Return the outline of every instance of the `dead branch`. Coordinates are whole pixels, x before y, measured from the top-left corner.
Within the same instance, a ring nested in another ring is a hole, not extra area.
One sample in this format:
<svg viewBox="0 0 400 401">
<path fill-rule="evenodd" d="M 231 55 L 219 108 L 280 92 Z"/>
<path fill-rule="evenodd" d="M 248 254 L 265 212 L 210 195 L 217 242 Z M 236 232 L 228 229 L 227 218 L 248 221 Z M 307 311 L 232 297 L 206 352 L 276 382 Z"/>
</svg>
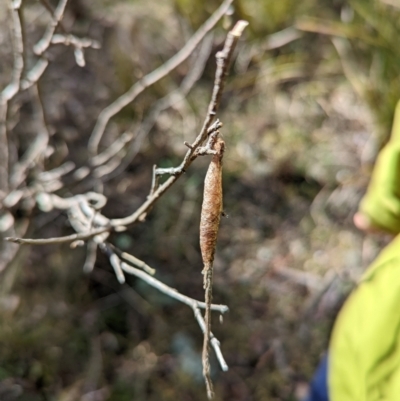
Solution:
<svg viewBox="0 0 400 401">
<path fill-rule="evenodd" d="M 32 100 L 38 135 L 19 160 L 14 165 L 9 180 L 11 188 L 15 189 L 25 180 L 27 171 L 35 164 L 38 164 L 38 160 L 43 156 L 47 147 L 50 135 L 46 125 L 44 111 L 42 102 L 40 98 L 39 91 L 36 85 L 31 88 Z"/>
<path fill-rule="evenodd" d="M 128 265 L 122 261 L 121 266 L 126 273 L 131 274 L 141 279 L 151 286 L 157 289 L 170 297 L 175 299 L 191 307 L 198 323 L 203 333 L 205 332 L 205 323 L 200 311 L 206 307 L 205 303 L 186 296 L 180 293 L 176 290 L 166 285 L 145 272 Z M 212 333 L 210 333 L 210 342 L 215 352 L 217 358 L 223 371 L 227 371 L 228 367 L 223 357 L 220 347 L 220 343 Z M 230 309 L 225 305 L 221 305 L 211 304 L 211 310 L 216 311 L 222 314 L 226 313 Z"/>
<path fill-rule="evenodd" d="M 5 103 L 12 99 L 18 92 L 20 87 L 20 82 L 22 73 L 24 66 L 24 60 L 23 56 L 24 48 L 22 33 L 22 28 L 21 21 L 19 13 L 21 4 L 21 0 L 14 0 L 10 2 L 10 9 L 12 25 L 13 43 L 13 49 L 14 63 L 11 82 L 7 86 L 1 93 L 0 100 L 1 98 L 1 103 L 5 102 Z"/>
<path fill-rule="evenodd" d="M 198 301 L 180 293 L 177 290 L 170 287 L 153 277 L 144 271 L 129 265 L 121 260 L 115 251 L 115 247 L 108 244 L 104 243 L 100 245 L 100 249 L 108 256 L 110 263 L 113 267 L 118 280 L 122 284 L 126 281 L 123 272 L 133 275 L 141 279 L 154 288 L 172 298 L 191 307 L 194 313 L 196 319 L 203 333 L 206 333 L 206 325 L 199 309 L 204 309 L 208 307 L 206 303 Z M 220 343 L 212 333 L 210 333 L 210 341 L 214 350 L 217 358 L 223 371 L 227 371 L 228 367 L 223 357 L 220 347 Z M 218 312 L 222 314 L 228 312 L 229 308 L 225 305 L 220 305 L 210 304 L 209 306 L 210 310 Z M 153 271 L 155 270 L 149 267 Z"/>
<path fill-rule="evenodd" d="M 52 41 L 53 36 L 56 29 L 63 17 L 64 13 L 68 0 L 60 0 L 59 4 L 58 4 L 56 9 L 52 15 L 52 20 L 47 27 L 45 32 L 41 40 L 37 42 L 33 49 L 34 53 L 38 56 L 41 56 L 49 47 Z"/>
<path fill-rule="evenodd" d="M 192 163 L 198 155 L 198 149 L 207 137 L 210 134 L 218 129 L 222 125 L 218 120 L 212 125 L 211 125 L 218 109 L 223 89 L 226 76 L 231 60 L 235 46 L 244 29 L 249 24 L 245 21 L 239 21 L 229 33 L 225 42 L 223 50 L 217 53 L 217 67 L 212 96 L 208 109 L 208 112 L 201 131 L 189 148 L 182 162 L 178 167 L 167 169 L 156 169 L 156 175 L 170 174 L 171 175 L 162 185 L 158 186 L 142 205 L 132 214 L 123 218 L 110 220 L 106 226 L 84 233 L 75 234 L 51 239 L 25 239 L 13 237 L 7 237 L 6 240 L 20 244 L 42 245 L 45 244 L 69 242 L 88 239 L 92 238 L 100 234 L 113 230 L 117 230 L 135 223 L 142 217 L 169 188 L 173 185 Z"/>
<path fill-rule="evenodd" d="M 115 167 L 105 176 L 101 174 L 103 182 L 116 176 L 126 169 L 140 150 L 143 140 L 148 134 L 158 119 L 161 113 L 171 107 L 183 101 L 197 81 L 200 79 L 212 49 L 213 37 L 212 32 L 205 37 L 200 46 L 198 53 L 194 58 L 192 65 L 189 72 L 185 77 L 179 87 L 165 96 L 154 104 L 146 117 L 136 130 L 134 134 L 124 134 L 119 138 L 110 146 L 101 153 L 93 157 L 90 161 L 92 165 L 99 165 L 101 160 L 107 155 L 112 154 L 113 156 L 117 153 L 114 149 L 122 150 L 123 147 L 121 142 L 130 144 L 124 155 L 120 156 L 117 163 L 114 163 Z M 111 158 L 108 156 L 107 161 Z"/>
<path fill-rule="evenodd" d="M 53 11 L 51 6 L 46 0 L 42 0 L 42 2 L 50 13 L 52 18 L 45 31 L 41 39 L 34 45 L 33 50 L 38 58 L 35 64 L 25 75 L 21 82 L 21 89 L 25 90 L 29 88 L 34 84 L 38 82 L 41 77 L 48 66 L 49 62 L 45 56 L 45 53 L 52 44 L 61 44 L 74 47 L 74 54 L 77 65 L 81 67 L 85 66 L 85 61 L 83 49 L 88 48 L 99 49 L 100 45 L 97 41 L 87 38 L 79 38 L 74 35 L 68 34 L 62 24 L 62 20 L 64 16 L 65 10 L 68 0 L 60 0 L 55 10 Z M 54 34 L 58 26 L 60 26 L 64 34 Z"/>
<path fill-rule="evenodd" d="M 26 180 L 27 172 L 32 165 L 38 165 L 41 157 L 48 145 L 49 135 L 40 98 L 36 92 L 37 110 L 38 137 L 15 166 L 10 181 L 14 190 L 7 196 L 7 205 L 14 205 L 25 197 L 31 197 L 42 211 L 48 212 L 54 209 L 66 211 L 69 222 L 76 233 L 68 236 L 45 239 L 25 239 L 17 237 L 6 237 L 7 241 L 22 244 L 40 245 L 70 242 L 72 248 L 87 243 L 86 258 L 83 269 L 87 273 L 93 270 L 98 246 L 107 256 L 119 283 L 125 284 L 125 274 L 134 275 L 168 296 L 191 307 L 195 317 L 204 335 L 203 358 L 203 373 L 206 380 L 208 398 L 212 398 L 213 394 L 208 353 L 209 344 L 213 348 L 223 371 L 229 370 L 220 348 L 220 343 L 210 330 L 211 311 L 216 311 L 222 314 L 228 311 L 228 306 L 211 304 L 212 274 L 212 267 L 217 229 L 212 232 L 213 248 L 206 258 L 202 241 L 206 295 L 206 302 L 200 302 L 182 294 L 153 277 L 155 270 L 136 257 L 120 250 L 106 241 L 111 231 L 122 231 L 138 221 L 142 221 L 156 202 L 183 174 L 198 156 L 210 154 L 214 155 L 211 165 L 221 166 L 223 142 L 217 137 L 222 124 L 216 117 L 220 104 L 223 90 L 235 47 L 244 29 L 247 25 L 247 21 L 239 21 L 228 34 L 222 51 L 218 52 L 216 56 L 217 66 L 211 98 L 202 128 L 192 143 L 185 143 L 188 149 L 179 166 L 165 169 L 154 166 L 152 183 L 148 197 L 137 210 L 128 216 L 116 219 L 109 219 L 100 212 L 107 200 L 101 193 L 91 192 L 62 198 L 52 192 L 63 187 L 61 177 L 76 166 L 67 163 L 56 169 L 38 174 L 33 185 L 19 188 Z M 225 0 L 220 7 L 175 56 L 139 81 L 127 92 L 101 112 L 89 141 L 89 150 L 92 157 L 90 161 L 91 168 L 83 167 L 75 171 L 74 177 L 80 180 L 92 172 L 92 177 L 100 178 L 122 167 L 120 153 L 133 136 L 129 132 L 123 135 L 108 149 L 98 155 L 98 146 L 109 120 L 146 88 L 164 77 L 190 56 L 204 37 L 215 25 L 227 10 L 233 0 Z M 76 62 L 80 65 L 84 65 L 83 49 L 89 47 L 98 48 L 97 42 L 85 38 L 81 39 L 67 33 L 55 34 L 56 29 L 62 18 L 68 0 L 61 0 L 43 37 L 36 46 L 35 51 L 40 58 L 38 62 L 28 74 L 22 85 L 24 89 L 36 83 L 47 66 L 44 61 L 44 53 L 51 44 L 61 44 L 74 47 Z M 208 41 L 207 52 L 200 51 L 201 60 L 183 82 L 178 90 L 173 92 L 157 103 L 142 129 L 142 134 L 146 135 L 162 110 L 183 99 L 199 77 L 203 69 L 212 44 Z M 218 223 L 222 208 L 222 197 L 215 205 L 212 218 Z M 220 195 L 221 173 L 219 168 L 219 182 L 211 185 Z M 166 174 L 170 176 L 165 182 L 160 185 L 160 177 Z M 21 85 L 21 74 L 19 74 L 17 92 Z M 201 314 L 200 309 L 205 309 L 205 319 Z"/>
<path fill-rule="evenodd" d="M 20 17 L 19 12 L 21 4 L 21 0 L 9 0 L 9 5 L 11 18 L 13 41 L 13 52 L 14 62 L 11 81 L 3 90 L 0 94 L 0 191 L 4 191 L 5 195 L 7 193 L 8 185 L 8 166 L 9 160 L 6 122 L 7 118 L 8 102 L 19 92 L 21 77 L 24 66 L 24 59 L 23 55 L 24 49 L 21 20 Z M 1 199 L 3 197 L 0 192 Z"/>
</svg>

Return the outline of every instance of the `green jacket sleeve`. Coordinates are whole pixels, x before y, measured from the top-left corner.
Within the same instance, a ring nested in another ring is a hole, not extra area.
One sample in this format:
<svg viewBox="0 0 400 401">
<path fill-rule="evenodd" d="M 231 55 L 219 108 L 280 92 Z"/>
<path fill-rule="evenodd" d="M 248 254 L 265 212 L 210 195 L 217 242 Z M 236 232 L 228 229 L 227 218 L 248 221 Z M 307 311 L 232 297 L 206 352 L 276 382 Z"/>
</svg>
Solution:
<svg viewBox="0 0 400 401">
<path fill-rule="evenodd" d="M 363 199 L 360 205 L 360 211 L 369 218 L 372 224 L 394 233 L 400 233 L 400 101 L 396 108 L 393 126 L 390 140 L 380 153 L 377 159 L 369 187 L 366 195 Z"/>
<path fill-rule="evenodd" d="M 347 300 L 336 321 L 331 339 L 329 355 L 328 378 L 330 401 L 400 401 L 400 235 L 398 235 L 369 268 L 358 286 Z M 400 233 L 400 101 L 396 108 L 391 139 L 379 154 L 368 190 L 360 205 L 360 210 L 374 225 L 395 233 Z"/>
<path fill-rule="evenodd" d="M 400 259 L 399 255 L 400 241 L 400 235 L 385 249 L 366 273 L 358 287 L 352 294 L 341 311 L 335 324 L 331 340 L 329 352 L 328 383 L 330 396 L 330 401 L 400 401 Z"/>
</svg>

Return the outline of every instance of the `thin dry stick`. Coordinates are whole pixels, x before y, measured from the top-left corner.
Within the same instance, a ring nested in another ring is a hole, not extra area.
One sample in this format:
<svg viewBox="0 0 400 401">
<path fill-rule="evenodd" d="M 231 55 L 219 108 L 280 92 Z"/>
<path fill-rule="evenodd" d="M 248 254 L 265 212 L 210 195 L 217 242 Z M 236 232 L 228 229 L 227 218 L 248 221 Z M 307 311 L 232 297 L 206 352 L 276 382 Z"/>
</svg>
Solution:
<svg viewBox="0 0 400 401">
<path fill-rule="evenodd" d="M 94 241 L 91 241 L 91 240 L 87 242 L 87 246 L 86 257 L 83 268 L 84 273 L 89 273 L 93 271 L 96 260 L 97 247 L 97 243 Z"/>
<path fill-rule="evenodd" d="M 36 44 L 33 48 L 34 53 L 39 57 L 36 63 L 26 74 L 25 78 L 21 82 L 21 89 L 26 90 L 39 80 L 48 66 L 49 62 L 44 56 L 43 58 L 44 52 L 49 48 L 54 33 L 57 27 L 61 23 L 68 0 L 60 0 L 55 11 L 54 12 L 49 4 L 45 0 L 44 4 L 53 17 L 50 23 L 49 23 L 43 36 Z"/>
<path fill-rule="evenodd" d="M 190 146 L 180 166 L 170 169 L 157 169 L 156 173 L 161 174 L 171 174 L 171 177 L 155 190 L 153 195 L 144 202 L 141 207 L 131 215 L 124 218 L 111 220 L 112 225 L 125 226 L 135 223 L 144 212 L 153 205 L 160 196 L 169 189 L 186 170 L 196 157 L 197 148 L 203 143 L 207 136 L 213 120 L 219 107 L 228 69 L 236 44 L 249 22 L 240 20 L 236 23 L 233 29 L 229 32 L 222 51 L 217 53 L 217 67 L 212 97 L 210 103 L 207 116 L 205 120 L 201 131 L 195 140 Z"/>
<path fill-rule="evenodd" d="M 188 58 L 207 34 L 218 22 L 228 10 L 233 0 L 225 0 L 221 5 L 190 39 L 183 48 L 164 64 L 144 77 L 130 88 L 126 93 L 121 96 L 102 111 L 99 116 L 88 143 L 89 152 L 93 156 L 97 154 L 99 143 L 104 133 L 106 127 L 110 119 L 130 103 L 142 92 L 147 88 L 166 76 Z"/>
<path fill-rule="evenodd" d="M 42 157 L 47 147 L 50 136 L 46 123 L 44 109 L 37 85 L 34 85 L 31 89 L 32 102 L 36 123 L 38 135 L 32 142 L 23 155 L 14 165 L 9 180 L 11 188 L 15 189 L 25 180 L 28 170 L 34 163 L 37 164 L 38 160 Z"/>
<path fill-rule="evenodd" d="M 205 327 L 202 357 L 203 367 L 203 375 L 205 379 L 207 390 L 207 394 L 209 399 L 213 398 L 214 393 L 210 374 L 209 351 L 209 347 L 211 327 L 211 312 L 210 307 L 212 300 L 213 264 L 220 219 L 222 212 L 222 203 L 223 199 L 222 190 L 222 161 L 224 150 L 224 143 L 219 137 L 212 148 L 215 153 L 209 167 L 205 178 L 203 202 L 202 206 L 200 224 L 200 245 L 204 268 L 203 269 L 206 308 L 205 315 Z"/>
<path fill-rule="evenodd" d="M 218 339 L 216 338 L 212 332 L 210 332 L 210 343 L 213 348 L 219 363 L 222 370 L 225 372 L 229 370 L 229 368 L 224 359 L 220 348 L 220 343 Z M 201 312 L 199 308 L 193 308 L 195 317 L 204 335 L 206 327 L 204 319 Z"/>
<path fill-rule="evenodd" d="M 19 13 L 21 4 L 21 0 L 10 0 L 9 3 L 12 27 L 13 45 L 13 50 L 14 62 L 11 81 L 3 90 L 0 94 L 0 191 L 4 191 L 6 194 L 8 187 L 8 166 L 9 160 L 6 122 L 7 118 L 8 102 L 17 94 L 20 88 L 21 77 L 24 66 L 24 59 L 23 55 L 24 49 L 21 20 Z"/>
<path fill-rule="evenodd" d="M 79 66 L 84 66 L 85 62 L 82 48 L 92 47 L 97 50 L 100 46 L 97 41 L 86 38 L 78 38 L 73 35 L 67 34 L 65 28 L 62 24 L 62 20 L 68 0 L 60 0 L 55 10 L 53 11 L 52 6 L 45 0 L 41 0 L 47 10 L 51 13 L 52 19 L 48 25 L 43 36 L 36 44 L 33 48 L 35 54 L 39 57 L 35 64 L 26 74 L 21 83 L 21 89 L 25 90 L 29 88 L 39 80 L 50 63 L 45 56 L 45 52 L 47 51 L 51 44 L 57 44 L 72 45 L 75 49 L 75 53 L 74 53 L 76 61 Z M 60 26 L 65 35 L 55 34 L 56 29 Z"/>
<path fill-rule="evenodd" d="M 33 50 L 36 55 L 41 56 L 49 47 L 56 29 L 63 17 L 64 13 L 68 0 L 60 0 L 54 13 L 52 11 L 52 20 L 47 27 L 45 32 L 41 40 L 34 46 Z"/>
<path fill-rule="evenodd" d="M 147 273 L 141 270 L 122 262 L 121 267 L 125 272 L 136 276 L 136 277 L 140 278 L 148 284 L 167 295 L 191 307 L 195 304 L 197 308 L 205 309 L 206 305 L 204 302 L 198 301 L 180 293 L 175 289 L 168 286 Z M 228 312 L 229 308 L 225 305 L 211 304 L 211 310 L 219 312 L 223 314 Z"/>
<path fill-rule="evenodd" d="M 56 237 L 45 239 L 33 239 L 25 238 L 9 237 L 3 238 L 7 241 L 17 243 L 21 245 L 44 245 L 53 244 L 66 243 L 73 242 L 79 240 L 86 240 L 94 237 L 97 235 L 110 231 L 112 227 L 110 226 L 106 226 L 91 231 L 86 233 L 79 233 L 61 237 Z"/>
<path fill-rule="evenodd" d="M 176 290 L 166 285 L 143 271 L 130 266 L 122 261 L 121 266 L 126 273 L 134 275 L 146 282 L 146 283 L 167 295 L 187 305 L 192 308 L 195 317 L 203 333 L 206 331 L 206 325 L 199 308 L 206 308 L 206 303 L 198 301 L 180 293 Z M 210 333 L 211 344 L 215 352 L 218 361 L 223 371 L 227 371 L 228 367 L 223 357 L 220 347 L 220 343 L 213 333 Z M 225 313 L 230 309 L 225 305 L 220 305 L 210 304 L 210 310 L 220 312 L 221 314 Z"/>
<path fill-rule="evenodd" d="M 10 6 L 12 25 L 13 42 L 14 64 L 12 74 L 12 79 L 6 88 L 2 91 L 1 96 L 1 100 L 7 102 L 13 98 L 18 92 L 20 87 L 20 82 L 23 69 L 24 65 L 23 52 L 24 50 L 21 21 L 19 13 L 21 4 L 21 0 L 10 1 Z"/>
<path fill-rule="evenodd" d="M 183 100 L 188 94 L 194 85 L 200 78 L 203 72 L 212 48 L 213 36 L 211 33 L 205 37 L 193 62 L 193 66 L 183 80 L 179 88 L 175 90 L 156 102 L 152 107 L 146 117 L 140 125 L 135 131 L 135 138 L 129 145 L 126 153 L 115 169 L 105 177 L 101 178 L 103 182 L 112 178 L 123 172 L 132 161 L 139 151 L 143 141 L 150 131 L 163 111 L 171 107 L 175 104 Z M 102 153 L 92 158 L 91 163 L 95 166 L 99 156 L 108 151 L 114 144 Z M 114 143 L 119 143 L 119 137 Z"/>
</svg>

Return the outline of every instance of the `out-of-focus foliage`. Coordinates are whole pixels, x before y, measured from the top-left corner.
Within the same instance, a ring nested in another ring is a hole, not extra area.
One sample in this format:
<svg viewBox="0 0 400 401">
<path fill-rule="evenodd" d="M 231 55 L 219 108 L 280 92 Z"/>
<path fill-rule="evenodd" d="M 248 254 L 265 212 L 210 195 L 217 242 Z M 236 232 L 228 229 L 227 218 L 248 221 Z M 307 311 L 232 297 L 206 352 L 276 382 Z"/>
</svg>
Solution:
<svg viewBox="0 0 400 401">
<path fill-rule="evenodd" d="M 213 54 L 222 46 L 228 22 L 243 17 L 251 23 L 232 67 L 219 118 L 225 123 L 222 132 L 227 145 L 224 178 L 226 219 L 222 221 L 215 263 L 215 302 L 228 304 L 231 310 L 221 326 L 216 318 L 212 325 L 231 370 L 221 374 L 215 364 L 216 400 L 297 400 L 328 342 L 330 326 L 341 302 L 368 263 L 375 257 L 385 239 L 362 236 L 352 225 L 352 217 L 368 182 L 371 164 L 388 133 L 399 92 L 400 49 L 398 45 L 400 10 L 380 1 L 238 0 L 232 13 L 216 30 Z M 106 259 L 101 256 L 91 276 L 82 274 L 83 251 L 62 246 L 24 248 L 0 278 L 0 400 L 201 400 L 205 398 L 201 373 L 201 335 L 190 311 L 131 278 L 126 286 L 119 286 Z M 100 40 L 103 49 L 87 52 L 87 66 L 82 70 L 74 64 L 71 50 L 57 47 L 51 54 L 53 61 L 39 85 L 55 151 L 48 164 L 55 166 L 70 158 L 82 164 L 87 156 L 85 145 L 99 111 L 143 76 L 174 54 L 217 6 L 217 1 L 142 1 L 96 2 L 72 0 L 64 19 L 76 32 Z M 198 227 L 202 185 L 208 160 L 204 157 L 160 200 L 145 223 L 113 236 L 116 244 L 157 268 L 157 278 L 195 298 L 202 298 L 201 260 L 198 243 Z M 194 138 L 207 108 L 215 66 L 214 57 L 209 58 L 204 76 L 184 101 L 162 114 L 127 171 L 105 184 L 105 191 L 110 200 L 103 213 L 109 217 L 124 216 L 137 207 L 149 192 L 152 165 L 175 166 L 184 155 L 183 141 Z M 125 108 L 112 122 L 104 147 L 132 124 L 137 125 L 155 101 L 177 87 L 188 71 L 188 62 Z M 62 215 L 37 213 L 32 219 L 31 236 L 47 237 L 69 233 Z M 38 39 L 48 19 L 41 5 L 35 2 L 23 2 L 28 47 Z M 12 58 L 4 1 L 0 6 L 0 82 L 2 86 L 10 77 Z M 15 130 L 22 145 L 32 130 L 28 123 L 31 111 L 23 106 L 14 111 Z"/>
</svg>

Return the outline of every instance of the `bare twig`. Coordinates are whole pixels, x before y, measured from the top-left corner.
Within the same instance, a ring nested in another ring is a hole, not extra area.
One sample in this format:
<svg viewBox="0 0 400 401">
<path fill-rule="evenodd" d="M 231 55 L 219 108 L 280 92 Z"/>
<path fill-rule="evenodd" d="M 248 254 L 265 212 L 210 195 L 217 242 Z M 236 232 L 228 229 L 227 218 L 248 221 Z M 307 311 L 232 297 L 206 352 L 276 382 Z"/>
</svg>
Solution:
<svg viewBox="0 0 400 401">
<path fill-rule="evenodd" d="M 148 284 L 167 295 L 191 307 L 195 306 L 202 309 L 205 309 L 206 305 L 204 302 L 198 301 L 191 298 L 178 292 L 177 290 L 170 287 L 143 271 L 133 267 L 122 261 L 121 267 L 126 273 L 134 275 L 144 281 Z M 211 304 L 211 310 L 214 311 L 219 312 L 223 314 L 228 312 L 229 308 L 225 305 L 221 305 Z"/>
<path fill-rule="evenodd" d="M 43 36 L 36 44 L 33 48 L 34 52 L 39 58 L 34 66 L 27 72 L 25 77 L 21 82 L 21 89 L 25 90 L 29 88 L 39 80 L 48 66 L 49 62 L 44 56 L 44 52 L 48 49 L 52 41 L 53 36 L 56 29 L 62 20 L 68 0 L 60 0 L 54 13 L 48 1 L 42 0 L 45 6 L 52 16 L 52 20 L 48 25 Z"/>
<path fill-rule="evenodd" d="M 60 34 L 54 34 L 51 40 L 52 45 L 53 44 L 63 44 L 66 46 L 72 46 L 78 48 L 88 48 L 99 49 L 100 45 L 98 41 L 88 38 L 79 38 L 74 35 L 70 34 L 66 35 Z"/>
<path fill-rule="evenodd" d="M 38 135 L 15 165 L 14 165 L 9 179 L 11 188 L 16 188 L 25 180 L 27 171 L 35 164 L 37 164 L 39 158 L 43 157 L 43 155 L 47 147 L 50 135 L 46 124 L 43 106 L 37 86 L 36 85 L 31 88 L 32 102 L 36 123 Z"/>
<path fill-rule="evenodd" d="M 85 233 L 74 234 L 66 236 L 60 237 L 56 237 L 45 239 L 34 239 L 13 237 L 9 237 L 3 238 L 7 241 L 13 242 L 22 245 L 45 245 L 52 244 L 67 243 L 72 242 L 78 240 L 87 240 L 96 236 L 104 233 L 110 231 L 111 227 L 106 226 L 101 228 L 95 229 L 89 232 Z"/>
<path fill-rule="evenodd" d="M 79 38 L 71 34 L 66 35 L 58 34 L 54 34 L 51 40 L 51 44 L 62 44 L 66 46 L 70 46 L 74 47 L 74 54 L 77 65 L 83 68 L 86 64 L 83 51 L 84 48 L 88 48 L 90 47 L 94 49 L 100 49 L 100 44 L 95 40 L 87 38 Z"/>
<path fill-rule="evenodd" d="M 121 252 L 121 257 L 131 264 L 133 264 L 147 273 L 153 276 L 155 274 L 156 270 L 152 268 L 144 262 L 141 260 L 132 255 L 125 252 Z"/>
<path fill-rule="evenodd" d="M 205 332 L 205 322 L 199 309 L 206 309 L 206 304 L 189 297 L 178 292 L 177 290 L 170 287 L 143 271 L 133 267 L 119 260 L 118 263 L 124 272 L 135 276 L 141 279 L 154 288 L 168 296 L 178 301 L 187 305 L 192 308 L 195 317 L 203 333 Z M 220 343 L 213 333 L 210 333 L 210 342 L 215 352 L 217 358 L 223 371 L 228 371 L 228 366 L 223 357 L 220 347 Z M 221 305 L 211 304 L 211 310 L 223 314 L 229 311 L 229 308 L 225 305 Z M 106 244 L 102 249 L 107 253 L 110 258 L 118 259 L 118 256 L 114 253 L 111 250 Z"/>
<path fill-rule="evenodd" d="M 94 241 L 90 240 L 88 241 L 87 242 L 87 246 L 86 257 L 83 268 L 84 273 L 89 273 L 93 270 L 95 263 L 96 259 L 97 247 L 97 243 Z"/>
<path fill-rule="evenodd" d="M 21 20 L 19 14 L 21 4 L 21 0 L 10 1 L 10 8 L 12 24 L 13 42 L 14 63 L 11 82 L 7 86 L 1 93 L 0 100 L 1 98 L 1 103 L 5 102 L 5 103 L 12 99 L 18 92 L 20 87 L 20 82 L 23 69 L 24 65 L 24 60 L 23 55 L 24 49 L 22 33 L 22 29 Z"/>
<path fill-rule="evenodd" d="M 109 120 L 137 97 L 141 93 L 147 88 L 155 83 L 164 77 L 186 60 L 206 35 L 218 22 L 227 11 L 233 0 L 225 0 L 217 10 L 213 14 L 199 29 L 191 38 L 181 50 L 165 63 L 144 77 L 136 83 L 124 94 L 104 109 L 99 116 L 88 143 L 88 150 L 92 156 L 97 154 L 99 144 Z"/>
<path fill-rule="evenodd" d="M 126 261 L 131 264 L 143 270 L 147 273 L 153 276 L 155 274 L 156 270 L 152 268 L 143 261 L 130 254 L 126 252 L 121 251 L 116 247 L 113 245 L 109 243 L 107 243 L 107 247 L 108 245 L 118 256 Z"/>
<path fill-rule="evenodd" d="M 279 48 L 298 39 L 302 37 L 302 32 L 298 30 L 294 27 L 289 27 L 268 36 L 266 42 L 263 46 L 263 50 L 270 50 Z"/>
<path fill-rule="evenodd" d="M 25 90 L 29 88 L 38 81 L 43 74 L 50 62 L 46 58 L 44 53 L 47 51 L 51 44 L 63 44 L 67 46 L 72 45 L 75 49 L 74 53 L 77 64 L 82 67 L 85 65 L 84 53 L 82 49 L 89 47 L 96 49 L 100 47 L 99 43 L 97 41 L 87 38 L 79 38 L 71 34 L 67 34 L 65 29 L 62 24 L 62 20 L 68 0 L 60 0 L 55 10 L 53 12 L 51 5 L 45 0 L 41 0 L 47 10 L 51 13 L 52 19 L 48 25 L 43 36 L 36 44 L 33 48 L 35 54 L 39 57 L 34 66 L 27 72 L 25 77 L 21 80 L 21 89 Z M 64 34 L 54 34 L 58 26 L 60 26 Z"/>
<path fill-rule="evenodd" d="M 180 87 L 159 100 L 153 105 L 145 119 L 135 131 L 134 138 L 131 142 L 125 154 L 118 162 L 117 167 L 104 177 L 102 179 L 103 182 L 116 176 L 124 171 L 138 153 L 139 152 L 143 141 L 154 125 L 162 112 L 184 100 L 194 85 L 200 78 L 205 67 L 208 58 L 212 49 L 213 37 L 211 33 L 206 36 L 201 45 L 197 54 L 194 58 L 192 67 L 181 83 Z M 120 141 L 124 141 L 121 136 L 109 147 L 103 152 L 91 159 L 93 166 L 97 161 L 99 156 L 107 152 L 111 152 L 111 148 L 118 145 Z"/>
<path fill-rule="evenodd" d="M 189 165 L 197 156 L 207 154 L 207 150 L 212 150 L 209 149 L 210 143 L 208 142 L 205 147 L 200 147 L 200 142 L 198 145 L 192 144 L 184 143 L 190 150 L 185 154 L 185 160 L 190 153 L 191 157 Z M 166 174 L 172 175 L 174 176 L 182 173 L 183 171 L 182 163 L 178 167 L 164 168 L 156 168 L 156 175 L 159 176 Z M 207 136 L 215 138 L 214 134 L 224 125 L 218 119 L 207 129 Z M 197 143 L 197 137 L 195 141 Z"/>
<path fill-rule="evenodd" d="M 19 13 L 21 4 L 21 0 L 9 0 L 9 3 L 11 18 L 13 41 L 13 50 L 14 62 L 11 81 L 3 90 L 0 94 L 0 190 L 6 192 L 8 188 L 8 167 L 9 159 L 6 120 L 7 116 L 8 102 L 19 92 L 21 77 L 24 66 L 24 59 L 23 55 L 24 49 L 21 20 Z"/>
<path fill-rule="evenodd" d="M 115 254 L 113 253 L 109 258 L 111 264 L 113 268 L 118 281 L 120 284 L 124 284 L 125 282 L 125 277 L 122 270 L 120 258 Z"/>
<path fill-rule="evenodd" d="M 101 153 L 90 159 L 90 164 L 93 166 L 99 166 L 107 162 L 119 152 L 124 148 L 125 144 L 129 142 L 133 137 L 133 133 L 129 132 L 124 133 Z"/>
<path fill-rule="evenodd" d="M 43 74 L 47 67 L 49 63 L 49 61 L 43 57 L 39 58 L 35 65 L 27 72 L 25 77 L 24 78 L 21 82 L 21 90 L 25 90 L 29 88 L 38 81 Z"/>
<path fill-rule="evenodd" d="M 75 166 L 74 162 L 69 161 L 64 163 L 58 167 L 48 171 L 43 172 L 38 174 L 38 179 L 41 181 L 51 181 L 56 179 L 60 179 L 63 176 L 74 170 Z"/>
<path fill-rule="evenodd" d="M 54 33 L 64 14 L 65 8 L 67 4 L 68 0 L 60 0 L 59 4 L 58 4 L 56 9 L 52 15 L 52 20 L 48 26 L 42 38 L 33 48 L 34 52 L 37 56 L 41 56 L 49 47 L 51 43 Z"/>
<path fill-rule="evenodd" d="M 146 200 L 133 214 L 124 218 L 111 220 L 112 225 L 120 225 L 125 226 L 130 225 L 137 221 L 144 212 L 155 203 L 158 198 L 169 189 L 186 170 L 194 160 L 195 153 L 198 147 L 203 143 L 207 136 L 213 120 L 219 107 L 221 97 L 224 86 L 226 76 L 235 46 L 244 29 L 249 24 L 245 21 L 239 21 L 228 34 L 223 50 L 217 53 L 217 69 L 215 79 L 213 92 L 207 115 L 201 131 L 187 152 L 180 166 L 167 172 L 173 175 L 158 188 L 151 197 Z M 165 173 L 159 170 L 159 174 Z"/>
<path fill-rule="evenodd" d="M 210 332 L 210 343 L 213 348 L 217 358 L 220 364 L 221 369 L 225 372 L 229 370 L 229 368 L 223 357 L 222 353 L 220 349 L 220 343 L 217 338 L 216 338 L 212 332 Z M 204 335 L 206 329 L 206 325 L 202 315 L 199 309 L 200 308 L 193 308 L 195 317 Z"/>
</svg>

